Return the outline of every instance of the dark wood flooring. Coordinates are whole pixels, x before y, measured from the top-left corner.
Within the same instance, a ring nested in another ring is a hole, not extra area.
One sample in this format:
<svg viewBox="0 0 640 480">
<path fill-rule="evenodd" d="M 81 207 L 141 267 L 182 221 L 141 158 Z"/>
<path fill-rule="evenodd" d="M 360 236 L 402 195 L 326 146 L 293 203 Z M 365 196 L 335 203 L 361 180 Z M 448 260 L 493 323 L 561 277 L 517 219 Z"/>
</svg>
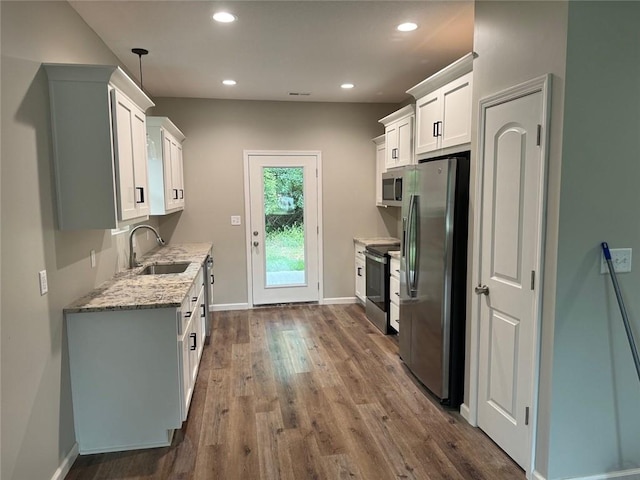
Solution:
<svg viewBox="0 0 640 480">
<path fill-rule="evenodd" d="M 170 447 L 79 457 L 65 479 L 201 479 L 248 480 L 359 479 L 363 480 L 410 479 L 500 480 L 525 478 L 523 471 L 481 431 L 468 425 L 457 412 L 443 409 L 412 377 L 399 359 L 397 340 L 381 335 L 368 321 L 359 305 L 295 306 L 215 313 L 211 344 L 205 348 L 188 419 Z"/>
</svg>

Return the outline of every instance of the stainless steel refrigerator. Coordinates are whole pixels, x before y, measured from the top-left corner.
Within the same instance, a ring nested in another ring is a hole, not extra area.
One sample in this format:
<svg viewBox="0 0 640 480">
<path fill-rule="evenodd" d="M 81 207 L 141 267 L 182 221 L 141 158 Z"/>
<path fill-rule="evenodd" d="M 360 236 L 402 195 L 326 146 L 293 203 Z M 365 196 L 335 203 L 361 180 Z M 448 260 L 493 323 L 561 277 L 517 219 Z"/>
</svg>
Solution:
<svg viewBox="0 0 640 480">
<path fill-rule="evenodd" d="M 462 402 L 464 381 L 464 348 L 465 324 L 469 183 L 469 152 L 426 161 L 407 169 L 404 174 L 402 215 L 403 227 L 401 269 L 399 346 L 401 358 L 414 375 L 444 404 L 456 407 Z"/>
</svg>

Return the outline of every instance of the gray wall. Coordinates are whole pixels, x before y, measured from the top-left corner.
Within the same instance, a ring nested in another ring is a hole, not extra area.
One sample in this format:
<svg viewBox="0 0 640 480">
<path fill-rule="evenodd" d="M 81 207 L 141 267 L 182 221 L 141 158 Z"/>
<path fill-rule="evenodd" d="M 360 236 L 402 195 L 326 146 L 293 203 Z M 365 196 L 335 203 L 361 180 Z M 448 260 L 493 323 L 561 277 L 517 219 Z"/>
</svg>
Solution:
<svg viewBox="0 0 640 480">
<path fill-rule="evenodd" d="M 48 88 L 41 62 L 117 64 L 117 60 L 101 41 L 66 2 L 2 2 L 1 7 L 1 128 L 2 132 L 1 159 L 1 310 L 2 324 L 1 347 L 1 476 L 4 480 L 49 479 L 75 443 L 70 391 L 66 342 L 62 313 L 64 306 L 112 276 L 125 260 L 123 236 L 115 237 L 104 231 L 59 232 L 55 229 Z M 49 293 L 43 297 L 39 293 L 37 272 L 44 269 L 48 271 Z M 89 253 L 93 248 L 97 255 L 97 268 L 90 268 Z M 146 250 L 152 243 L 146 243 L 142 234 L 140 250 Z"/>
<path fill-rule="evenodd" d="M 600 273 L 600 242 L 608 241 L 612 247 L 632 247 L 636 253 L 640 247 L 640 160 L 640 4 L 636 2 L 569 2 L 565 105 L 560 206 L 553 360 L 553 380 L 548 479 L 582 476 L 640 467 L 640 388 L 609 277 Z M 632 273 L 618 275 L 636 339 L 640 341 L 640 265 L 636 260 Z"/>
<path fill-rule="evenodd" d="M 214 304 L 241 304 L 247 302 L 247 288 L 244 204 L 243 150 L 318 150 L 322 151 L 323 199 L 324 297 L 354 297 L 354 269 L 353 237 L 396 234 L 399 209 L 378 209 L 375 205 L 375 148 L 371 139 L 383 132 L 383 126 L 376 121 L 396 109 L 396 105 L 237 101 L 162 98 L 157 100 L 153 115 L 167 115 L 186 135 L 183 151 L 187 206 L 184 212 L 161 219 L 161 233 L 172 241 L 213 241 L 216 277 Z M 239 227 L 230 225 L 230 215 L 241 215 L 244 223 Z"/>
<path fill-rule="evenodd" d="M 548 445 L 551 369 L 551 353 L 553 349 L 553 307 L 555 303 L 555 276 L 557 252 L 558 218 L 560 195 L 560 179 L 567 24 L 567 2 L 498 2 L 484 1 L 476 3 L 474 49 L 478 55 L 474 62 L 474 92 L 473 105 L 476 110 L 472 118 L 477 123 L 479 100 L 509 87 L 548 73 L 553 75 L 549 155 L 548 160 L 547 211 L 543 303 L 542 345 L 537 458 L 536 467 L 544 475 Z M 471 216 L 476 214 L 475 195 L 476 162 L 472 162 L 472 175 Z M 473 154 L 477 145 L 477 125 L 473 129 Z M 469 291 L 472 291 L 473 278 L 469 278 Z M 464 390 L 468 396 L 468 387 Z"/>
</svg>

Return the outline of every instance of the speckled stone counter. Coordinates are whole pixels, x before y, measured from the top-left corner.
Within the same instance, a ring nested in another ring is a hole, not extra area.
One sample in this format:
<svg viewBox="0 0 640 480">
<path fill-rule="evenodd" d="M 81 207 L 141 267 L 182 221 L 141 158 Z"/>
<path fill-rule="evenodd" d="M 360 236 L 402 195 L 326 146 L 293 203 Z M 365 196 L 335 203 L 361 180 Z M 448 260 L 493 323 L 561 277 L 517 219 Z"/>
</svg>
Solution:
<svg viewBox="0 0 640 480">
<path fill-rule="evenodd" d="M 94 290 L 71 304 L 64 309 L 64 313 L 95 312 L 100 311 L 142 309 L 178 307 L 183 300 L 211 249 L 211 243 L 193 243 L 191 244 L 180 244 L 158 247 L 139 259 L 141 266 L 117 274 Z M 175 274 L 149 275 L 142 275 L 138 274 L 147 266 L 160 263 L 165 264 L 178 263 L 191 262 L 184 272 Z"/>
<path fill-rule="evenodd" d="M 399 239 L 391 237 L 354 237 L 354 243 L 360 243 L 366 246 L 371 245 L 380 245 L 396 243 L 400 243 Z"/>
</svg>

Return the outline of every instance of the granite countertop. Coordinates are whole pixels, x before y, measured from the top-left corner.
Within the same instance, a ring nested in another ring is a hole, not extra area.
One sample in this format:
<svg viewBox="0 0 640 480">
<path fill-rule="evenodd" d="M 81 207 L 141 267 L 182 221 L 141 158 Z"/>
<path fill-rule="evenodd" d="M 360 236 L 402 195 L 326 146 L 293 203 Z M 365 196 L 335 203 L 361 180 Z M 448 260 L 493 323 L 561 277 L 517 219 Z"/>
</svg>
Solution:
<svg viewBox="0 0 640 480">
<path fill-rule="evenodd" d="M 178 307 L 187 293 L 213 245 L 209 243 L 193 243 L 191 244 L 178 244 L 155 248 L 139 259 L 141 266 L 121 272 L 81 298 L 75 301 L 64 309 L 64 313 L 93 312 L 115 310 L 145 309 Z M 146 266 L 159 263 L 167 264 L 191 262 L 184 272 L 176 274 L 150 275 L 138 275 Z"/>
<path fill-rule="evenodd" d="M 354 237 L 354 243 L 360 243 L 366 246 L 371 245 L 380 245 L 396 243 L 400 243 L 399 239 L 391 237 Z"/>
</svg>

